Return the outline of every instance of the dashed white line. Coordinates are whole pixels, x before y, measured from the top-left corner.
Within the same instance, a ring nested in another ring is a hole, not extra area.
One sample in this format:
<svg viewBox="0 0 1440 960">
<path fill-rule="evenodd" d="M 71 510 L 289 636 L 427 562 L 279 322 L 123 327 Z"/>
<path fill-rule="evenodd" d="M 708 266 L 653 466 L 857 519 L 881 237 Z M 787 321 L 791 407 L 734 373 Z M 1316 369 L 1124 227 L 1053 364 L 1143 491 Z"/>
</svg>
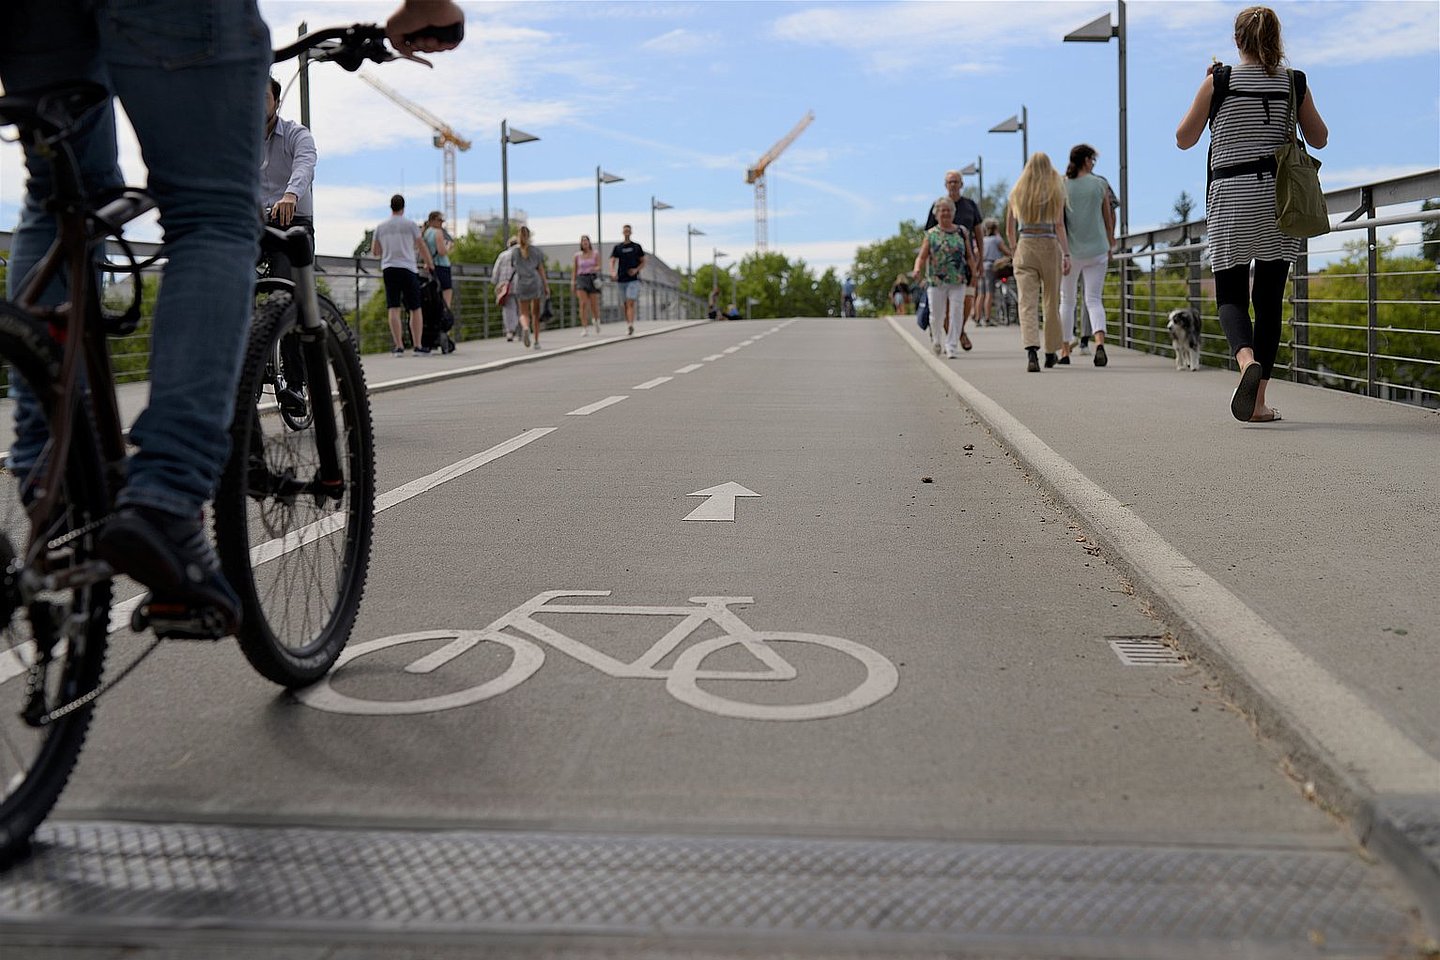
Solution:
<svg viewBox="0 0 1440 960">
<path fill-rule="evenodd" d="M 711 362 L 723 358 L 723 354 L 716 353 L 702 358 L 706 362 Z"/>
<path fill-rule="evenodd" d="M 723 354 L 732 354 L 736 352 L 741 349 L 738 345 L 723 349 Z"/>
<path fill-rule="evenodd" d="M 684 374 L 701 369 L 703 365 L 698 363 L 687 365 L 674 371 L 677 374 Z"/>
<path fill-rule="evenodd" d="M 612 396 L 596 402 L 568 412 L 566 416 L 586 416 L 627 399 L 627 396 Z"/>
<path fill-rule="evenodd" d="M 661 376 L 637 385 L 631 389 L 642 390 L 647 390 L 668 382 L 674 377 L 666 376 Z"/>
</svg>

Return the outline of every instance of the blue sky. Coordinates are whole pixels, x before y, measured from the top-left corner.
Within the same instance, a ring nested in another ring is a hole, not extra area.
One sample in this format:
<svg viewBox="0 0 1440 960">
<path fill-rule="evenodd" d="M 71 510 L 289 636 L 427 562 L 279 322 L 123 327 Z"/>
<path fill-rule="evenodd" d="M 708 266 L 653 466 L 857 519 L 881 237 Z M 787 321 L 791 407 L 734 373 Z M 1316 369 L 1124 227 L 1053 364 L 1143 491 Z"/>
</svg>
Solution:
<svg viewBox="0 0 1440 960">
<path fill-rule="evenodd" d="M 1114 2 L 552 2 L 465 3 L 469 20 L 464 47 L 436 58 L 435 71 L 400 62 L 368 70 L 475 141 L 459 158 L 460 212 L 500 208 L 499 124 L 504 118 L 542 140 L 510 147 L 510 207 L 525 210 L 539 242 L 570 242 L 595 228 L 595 166 L 626 179 L 603 189 L 607 246 L 627 221 L 649 248 L 651 196 L 675 207 L 657 214 L 659 255 L 684 268 L 687 223 L 706 231 L 693 242 L 697 264 L 717 247 L 735 257 L 754 249 L 754 196 L 744 169 L 812 109 L 817 119 L 771 169 L 769 179 L 769 246 L 818 267 L 848 265 L 857 246 L 891 235 L 902 218 L 919 218 L 942 189 L 942 172 L 983 158 L 985 182 L 1013 181 L 1021 166 L 1021 136 L 985 132 L 1025 106 L 1030 119 L 1029 146 L 1063 162 L 1072 144 L 1089 141 L 1101 152 L 1098 171 L 1117 183 L 1117 44 L 1062 44 L 1062 35 L 1116 8 Z M 1277 4 L 1291 61 L 1310 75 L 1316 101 L 1332 132 L 1321 177 L 1328 189 L 1440 167 L 1440 2 L 1310 2 Z M 1139 0 L 1127 4 L 1131 228 L 1165 222 L 1180 191 L 1203 194 L 1205 142 L 1185 154 L 1174 148 L 1173 133 L 1212 57 L 1235 61 L 1229 26 L 1242 3 Z M 416 216 L 439 204 L 441 161 L 426 127 L 349 74 L 331 66 L 312 71 L 313 123 L 321 157 L 316 197 L 320 251 L 345 254 L 386 211 L 389 194 L 404 191 Z M 261 0 L 276 43 L 295 37 L 297 25 L 383 19 L 394 3 Z M 12 223 L 20 183 L 15 150 L 0 147 L 0 219 Z M 140 177 L 138 153 L 128 139 L 121 146 L 129 170 Z M 298 95 L 292 92 L 283 113 L 298 117 Z M 294 68 L 276 68 L 283 84 Z"/>
</svg>

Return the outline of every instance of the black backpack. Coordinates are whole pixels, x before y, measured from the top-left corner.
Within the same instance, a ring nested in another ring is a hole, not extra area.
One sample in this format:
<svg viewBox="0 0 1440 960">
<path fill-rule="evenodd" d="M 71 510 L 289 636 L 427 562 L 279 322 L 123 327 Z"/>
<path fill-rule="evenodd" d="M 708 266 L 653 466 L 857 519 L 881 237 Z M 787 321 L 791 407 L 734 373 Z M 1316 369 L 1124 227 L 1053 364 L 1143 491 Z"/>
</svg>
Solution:
<svg viewBox="0 0 1440 960">
<path fill-rule="evenodd" d="M 1289 121 L 1288 111 L 1289 92 L 1282 93 L 1276 92 L 1263 93 L 1231 89 L 1230 82 L 1232 67 L 1227 64 L 1218 64 L 1212 72 L 1213 90 L 1208 117 L 1208 122 L 1212 129 L 1210 150 L 1213 155 L 1213 124 L 1224 101 L 1231 97 L 1238 97 L 1262 100 L 1264 106 L 1267 125 L 1273 119 L 1271 102 L 1279 102 L 1284 115 L 1281 122 Z M 1300 71 L 1291 71 L 1297 106 L 1304 101 L 1306 86 L 1305 74 Z M 1207 191 L 1216 174 L 1212 160 L 1207 160 Z M 1223 168 L 1227 175 L 1233 175 L 1238 168 Z M 1244 172 L 1251 172 L 1250 165 L 1244 165 Z M 1267 168 L 1273 170 L 1273 165 Z"/>
</svg>

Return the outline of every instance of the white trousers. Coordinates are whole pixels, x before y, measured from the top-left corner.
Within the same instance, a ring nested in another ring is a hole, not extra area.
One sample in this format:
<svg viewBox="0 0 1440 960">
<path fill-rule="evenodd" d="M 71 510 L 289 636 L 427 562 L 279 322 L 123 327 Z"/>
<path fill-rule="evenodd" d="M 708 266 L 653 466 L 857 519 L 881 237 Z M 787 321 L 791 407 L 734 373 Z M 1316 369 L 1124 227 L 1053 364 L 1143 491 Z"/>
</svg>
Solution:
<svg viewBox="0 0 1440 960">
<path fill-rule="evenodd" d="M 952 351 L 957 349 L 962 321 L 965 286 L 957 284 L 932 284 L 927 291 L 930 315 L 930 331 L 932 343 L 945 347 Z M 950 328 L 948 334 L 944 331 L 947 313 L 950 318 Z"/>
<path fill-rule="evenodd" d="M 1062 338 L 1067 342 L 1075 340 L 1073 335 L 1076 313 L 1078 280 L 1084 276 L 1084 298 L 1093 332 L 1106 333 L 1106 319 L 1102 296 L 1109 255 L 1105 252 L 1094 257 L 1072 260 L 1070 273 L 1061 277 L 1060 313 Z"/>
</svg>

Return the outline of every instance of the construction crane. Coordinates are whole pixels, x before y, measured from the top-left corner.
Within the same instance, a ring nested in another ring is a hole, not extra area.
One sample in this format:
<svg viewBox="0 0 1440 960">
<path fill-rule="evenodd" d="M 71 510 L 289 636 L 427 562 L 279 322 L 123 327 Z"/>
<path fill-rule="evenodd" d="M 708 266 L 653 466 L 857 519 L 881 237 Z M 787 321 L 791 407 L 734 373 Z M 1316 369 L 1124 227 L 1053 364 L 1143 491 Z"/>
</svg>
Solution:
<svg viewBox="0 0 1440 960">
<path fill-rule="evenodd" d="M 803 132 L 814 119 L 814 112 L 809 110 L 803 119 L 784 137 L 773 146 L 753 165 L 747 169 L 746 183 L 755 185 L 756 236 L 756 249 L 760 254 L 768 251 L 768 218 L 765 174 L 768 167 Z"/>
<path fill-rule="evenodd" d="M 360 78 L 396 104 L 431 127 L 434 132 L 432 143 L 442 151 L 444 184 L 444 211 L 447 224 L 451 230 L 459 229 L 457 218 L 457 174 L 456 151 L 469 151 L 472 144 L 449 126 L 431 113 L 365 73 L 360 73 Z"/>
</svg>

